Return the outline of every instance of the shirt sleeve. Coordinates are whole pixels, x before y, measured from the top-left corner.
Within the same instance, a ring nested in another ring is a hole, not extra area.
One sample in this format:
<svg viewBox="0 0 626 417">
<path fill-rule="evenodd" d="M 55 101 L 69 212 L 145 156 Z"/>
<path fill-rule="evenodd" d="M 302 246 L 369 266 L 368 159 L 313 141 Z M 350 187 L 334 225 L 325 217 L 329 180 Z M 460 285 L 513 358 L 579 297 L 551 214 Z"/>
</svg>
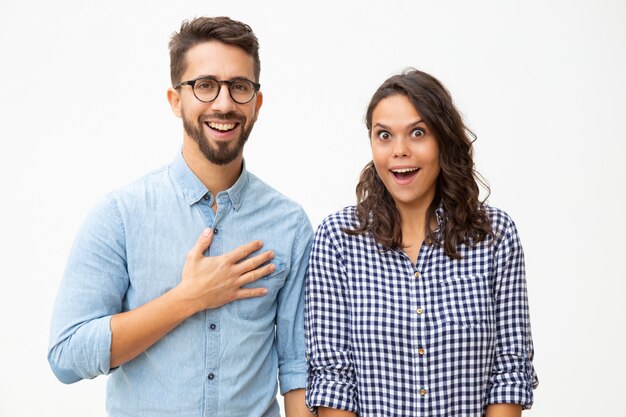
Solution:
<svg viewBox="0 0 626 417">
<path fill-rule="evenodd" d="M 533 389 L 537 387 L 538 381 L 532 362 L 534 353 L 531 331 L 527 295 L 524 259 L 524 255 L 515 225 L 511 220 L 496 251 L 495 278 L 495 300 L 496 332 L 494 364 L 490 378 L 486 404 L 499 403 L 521 404 L 524 409 L 531 408 L 533 401 Z"/>
<path fill-rule="evenodd" d="M 290 270 L 283 286 L 280 291 L 278 296 L 276 326 L 276 343 L 277 347 L 280 389 L 282 395 L 294 389 L 304 389 L 306 385 L 306 366 L 304 332 L 304 280 L 308 257 L 311 249 L 313 234 L 312 228 L 306 214 L 302 211 L 298 221 L 297 231 L 292 249 Z"/>
<path fill-rule="evenodd" d="M 307 406 L 314 411 L 321 406 L 358 413 L 356 382 L 353 366 L 350 338 L 350 315 L 348 293 L 346 282 L 346 270 L 340 246 L 333 240 L 324 223 L 317 230 L 309 262 L 305 301 L 305 330 L 307 342 L 307 351 L 309 376 L 306 397 Z"/>
<path fill-rule="evenodd" d="M 122 311 L 122 301 L 128 287 L 129 280 L 126 265 L 126 254 L 123 227 L 114 200 L 108 197 L 92 210 L 81 227 L 72 247 L 61 284 L 57 296 L 52 317 L 48 355 L 48 360 L 54 373 L 59 380 L 65 383 L 71 383 L 110 372 L 110 350 L 111 342 L 110 317 Z"/>
</svg>

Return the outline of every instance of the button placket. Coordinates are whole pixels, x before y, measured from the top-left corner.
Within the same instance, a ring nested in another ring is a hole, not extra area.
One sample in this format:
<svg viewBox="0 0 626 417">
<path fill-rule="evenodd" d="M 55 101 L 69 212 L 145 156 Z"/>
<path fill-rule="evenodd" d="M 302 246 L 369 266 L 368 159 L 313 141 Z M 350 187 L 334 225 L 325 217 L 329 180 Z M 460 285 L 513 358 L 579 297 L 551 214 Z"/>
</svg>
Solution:
<svg viewBox="0 0 626 417">
<path fill-rule="evenodd" d="M 418 337 L 415 339 L 413 347 L 417 360 L 415 361 L 416 371 L 416 388 L 420 398 L 424 398 L 424 402 L 428 401 L 426 396 L 428 383 L 430 378 L 426 364 L 427 358 L 425 355 L 426 351 L 424 346 L 429 343 L 430 330 L 432 325 L 431 320 L 425 315 L 431 302 L 431 283 L 429 279 L 428 268 L 430 257 L 432 252 L 428 242 L 422 245 L 418 257 L 418 261 L 414 268 L 413 275 L 413 281 L 418 295 L 413 306 L 415 314 L 414 320 L 419 331 Z"/>
</svg>

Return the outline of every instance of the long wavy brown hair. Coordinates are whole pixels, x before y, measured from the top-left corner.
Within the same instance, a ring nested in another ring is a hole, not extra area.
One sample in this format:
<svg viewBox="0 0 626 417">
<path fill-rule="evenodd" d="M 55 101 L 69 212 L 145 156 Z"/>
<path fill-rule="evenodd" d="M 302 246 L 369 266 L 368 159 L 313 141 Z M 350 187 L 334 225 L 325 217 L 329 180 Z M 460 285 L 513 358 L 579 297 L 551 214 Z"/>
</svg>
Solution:
<svg viewBox="0 0 626 417">
<path fill-rule="evenodd" d="M 426 240 L 437 246 L 443 246 L 445 254 L 451 258 L 458 259 L 457 247 L 461 244 L 472 246 L 493 234 L 487 214 L 483 209 L 484 201 L 479 200 L 479 182 L 489 192 L 489 187 L 474 168 L 472 143 L 475 137 L 465 126 L 461 116 L 454 105 L 450 93 L 437 79 L 419 70 L 409 69 L 386 80 L 375 92 L 368 106 L 365 119 L 367 129 L 371 139 L 372 113 L 381 100 L 394 95 L 403 95 L 407 97 L 436 138 L 439 148 L 440 173 L 437 179 L 435 197 L 427 210 L 426 221 Z M 355 228 L 343 230 L 348 234 L 357 235 L 370 232 L 376 241 L 388 249 L 403 248 L 403 241 L 400 214 L 392 197 L 377 174 L 372 160 L 362 170 L 356 189 L 357 200 L 356 213 L 358 224 Z M 434 228 L 436 211 L 440 206 L 443 211 L 443 221 L 440 229 Z"/>
</svg>

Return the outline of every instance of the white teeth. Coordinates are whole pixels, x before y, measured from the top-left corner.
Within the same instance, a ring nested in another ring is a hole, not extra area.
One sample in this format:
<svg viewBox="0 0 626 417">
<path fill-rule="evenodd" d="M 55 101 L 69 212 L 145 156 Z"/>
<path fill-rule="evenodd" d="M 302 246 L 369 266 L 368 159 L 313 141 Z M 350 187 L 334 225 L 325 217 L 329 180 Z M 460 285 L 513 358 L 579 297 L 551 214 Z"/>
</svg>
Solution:
<svg viewBox="0 0 626 417">
<path fill-rule="evenodd" d="M 212 122 L 209 122 L 208 125 L 212 128 L 217 130 L 224 131 L 232 130 L 236 125 L 237 124 L 224 124 Z"/>
<path fill-rule="evenodd" d="M 392 172 L 397 173 L 404 173 L 416 171 L 420 168 L 406 168 L 404 169 L 393 169 Z"/>
</svg>

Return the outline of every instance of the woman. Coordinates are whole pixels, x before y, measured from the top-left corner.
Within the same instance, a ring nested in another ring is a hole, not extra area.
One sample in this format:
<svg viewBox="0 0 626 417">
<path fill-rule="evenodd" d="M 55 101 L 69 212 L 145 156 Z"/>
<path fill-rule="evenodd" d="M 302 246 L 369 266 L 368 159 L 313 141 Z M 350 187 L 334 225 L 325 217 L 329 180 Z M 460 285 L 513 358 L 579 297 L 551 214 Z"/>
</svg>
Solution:
<svg viewBox="0 0 626 417">
<path fill-rule="evenodd" d="M 519 416 L 522 409 L 532 406 L 532 389 L 538 384 L 532 364 L 533 352 L 527 302 L 523 253 L 513 220 L 504 212 L 481 202 L 472 157 L 472 142 L 447 90 L 434 77 L 414 69 L 386 80 L 373 95 L 365 116 L 374 160 L 363 169 L 357 188 L 357 206 L 346 208 L 326 218 L 317 231 L 308 269 L 306 303 L 306 328 L 309 365 L 308 405 L 321 416 L 489 416 Z"/>
</svg>

